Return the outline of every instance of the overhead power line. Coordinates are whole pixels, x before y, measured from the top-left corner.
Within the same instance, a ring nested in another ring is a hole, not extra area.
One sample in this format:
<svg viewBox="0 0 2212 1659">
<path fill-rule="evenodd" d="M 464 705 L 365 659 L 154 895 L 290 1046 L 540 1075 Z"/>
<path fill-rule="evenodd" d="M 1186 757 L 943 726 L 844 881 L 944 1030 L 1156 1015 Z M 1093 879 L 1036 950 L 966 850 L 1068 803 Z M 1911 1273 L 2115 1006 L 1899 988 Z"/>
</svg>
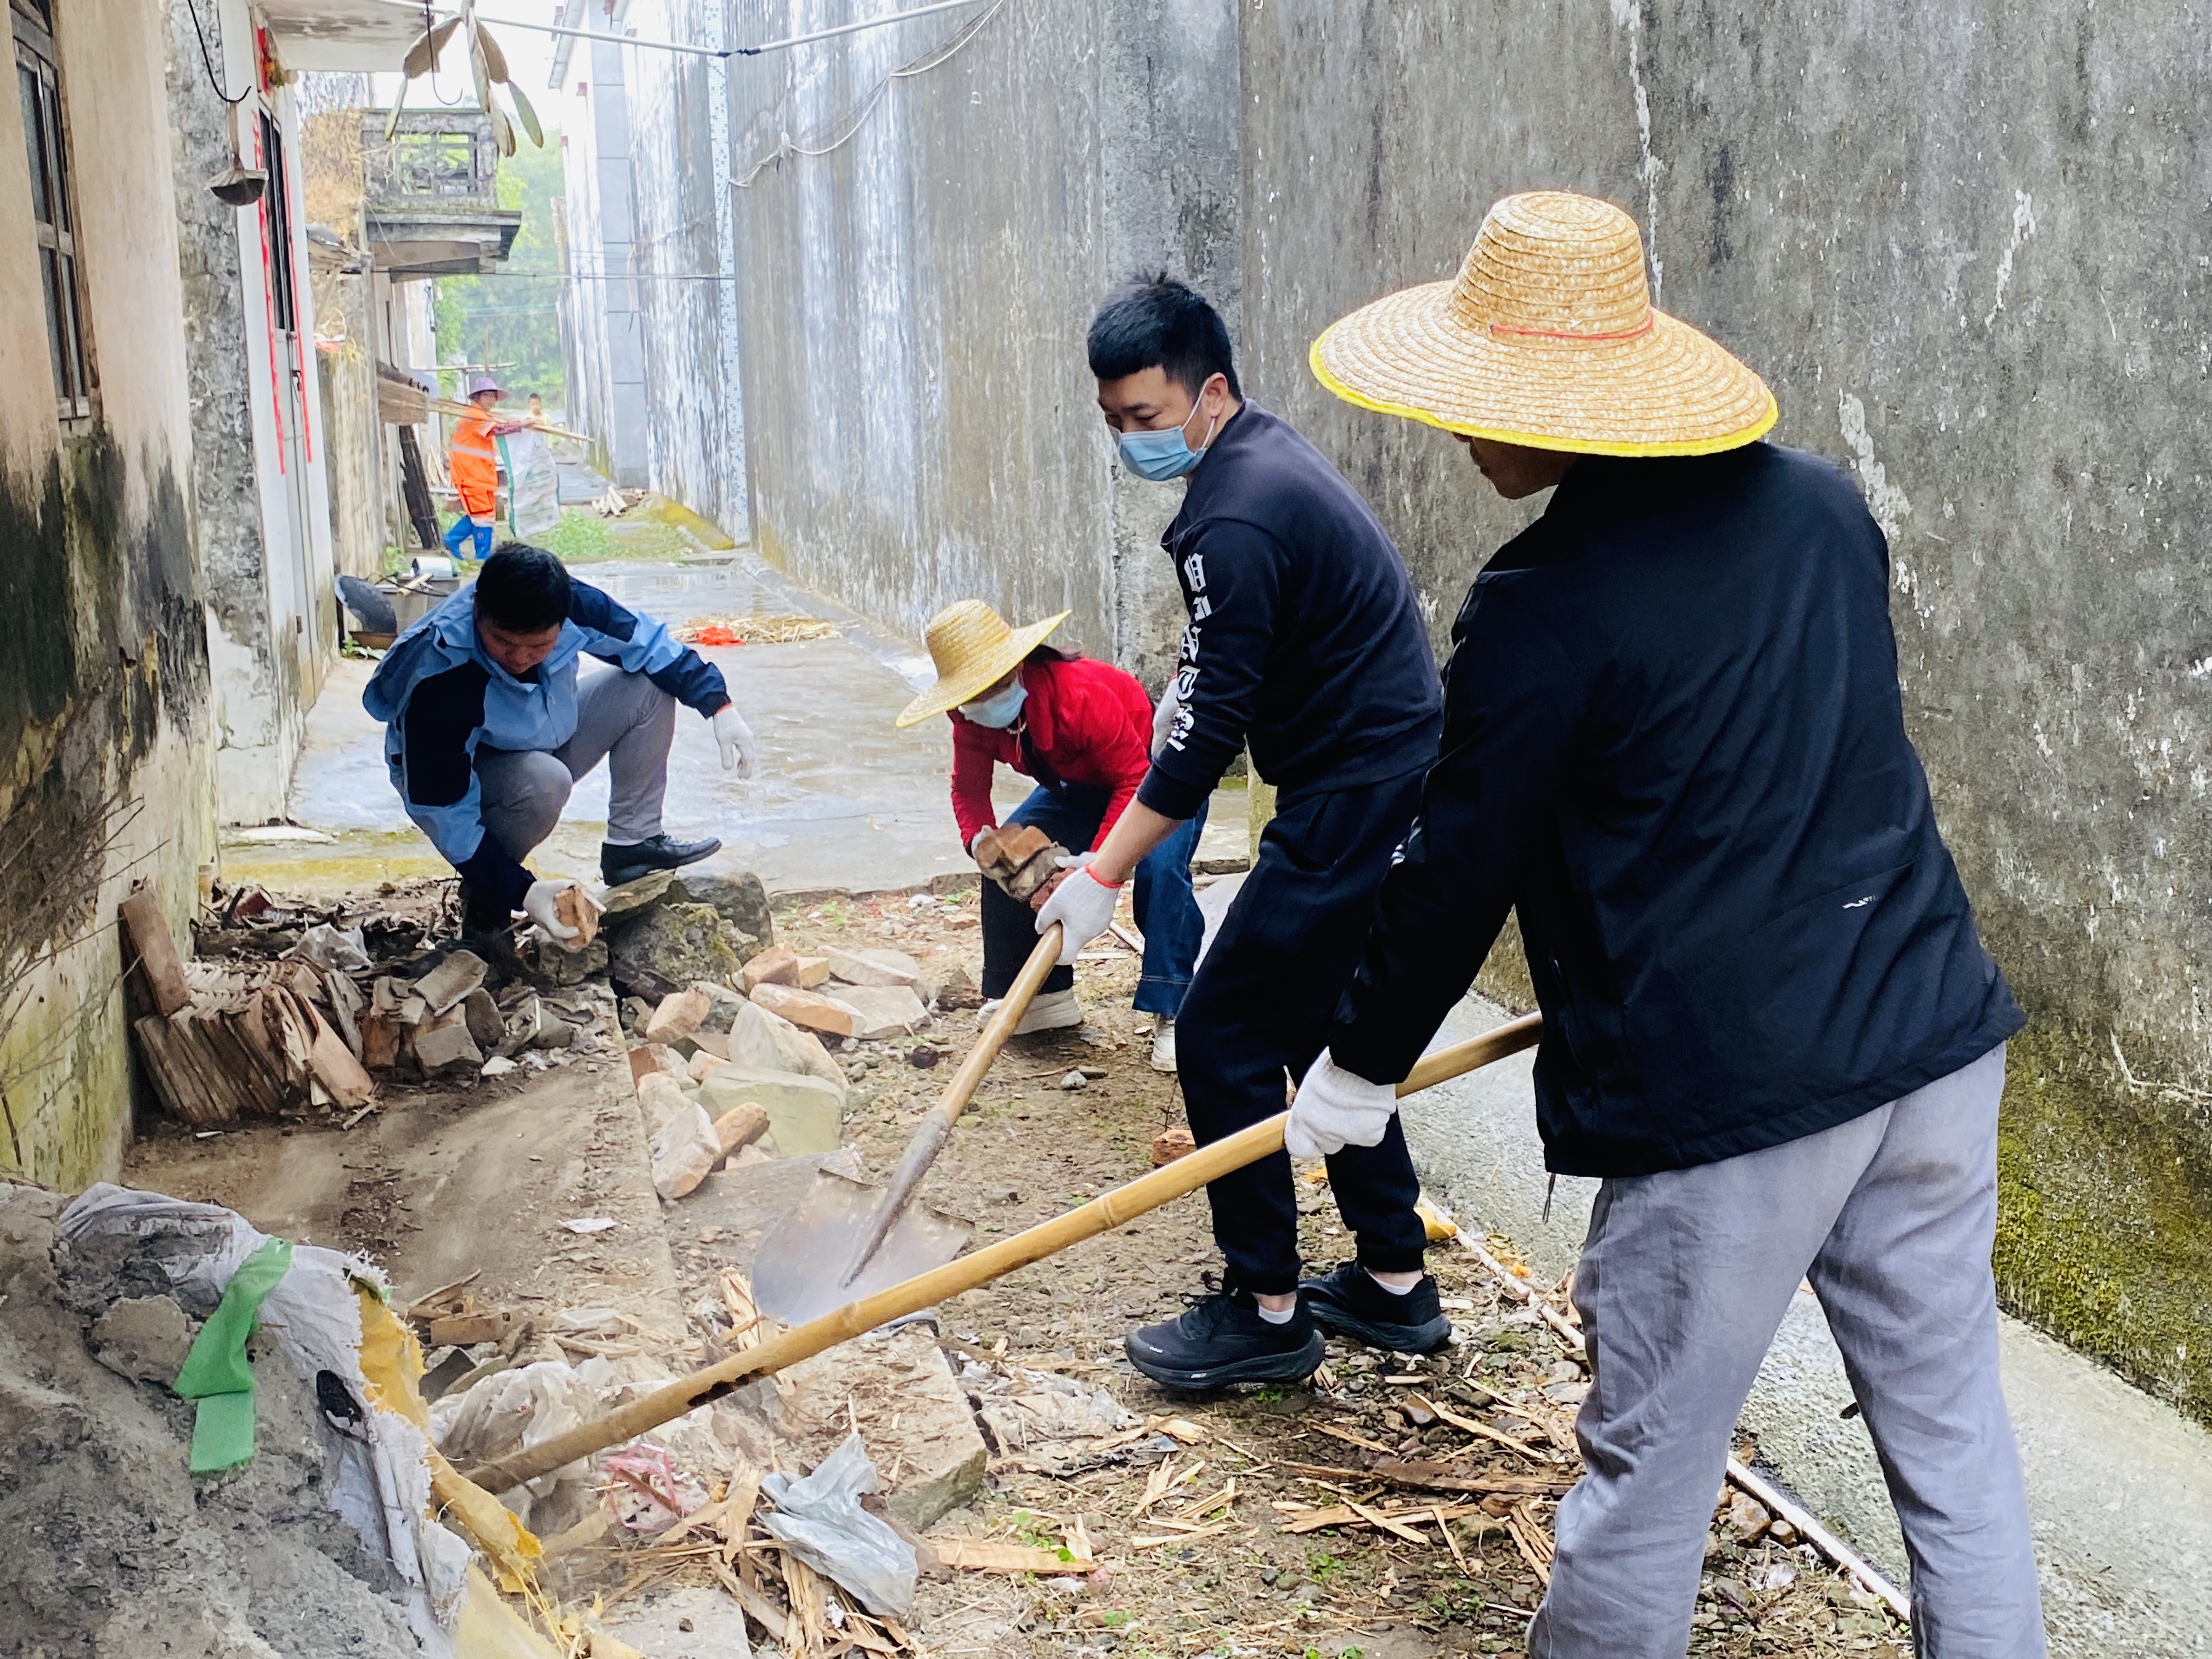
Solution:
<svg viewBox="0 0 2212 1659">
<path fill-rule="evenodd" d="M 635 38 L 518 19 L 483 15 L 480 21 L 555 35 L 720 59 L 763 55 L 983 3 L 980 0 L 937 0 L 933 3 L 897 13 L 756 45 L 717 48 L 678 42 Z M 407 3 L 407 0 L 392 0 L 392 3 Z M 448 9 L 444 15 L 459 15 Z"/>
</svg>

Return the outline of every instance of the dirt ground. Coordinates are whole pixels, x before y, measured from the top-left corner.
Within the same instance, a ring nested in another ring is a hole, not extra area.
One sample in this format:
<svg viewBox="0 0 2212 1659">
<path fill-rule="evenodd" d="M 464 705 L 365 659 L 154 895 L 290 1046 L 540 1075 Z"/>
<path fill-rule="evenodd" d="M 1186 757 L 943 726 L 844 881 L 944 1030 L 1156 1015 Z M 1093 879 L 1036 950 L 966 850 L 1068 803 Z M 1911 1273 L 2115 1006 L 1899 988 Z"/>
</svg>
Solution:
<svg viewBox="0 0 2212 1659">
<path fill-rule="evenodd" d="M 1587 1380 L 1565 1341 L 1451 1244 L 1431 1253 L 1460 1341 L 1432 1359 L 1382 1355 L 1334 1342 L 1316 1386 L 1241 1388 L 1206 1398 L 1160 1389 L 1126 1364 L 1120 1341 L 1130 1327 L 1173 1315 L 1218 1265 L 1203 1201 L 1194 1197 L 956 1299 L 940 1315 L 947 1348 L 1001 1371 L 1021 1367 L 1100 1383 L 1144 1419 L 1175 1419 L 1203 1434 L 1188 1444 L 1161 1433 L 1098 1455 L 1065 1460 L 994 1451 L 986 1497 L 933 1528 L 1053 1545 L 1079 1528 L 1099 1564 L 1089 1575 L 1012 1580 L 971 1572 L 923 1586 L 915 1632 L 938 1655 L 1345 1654 L 1371 1659 L 1519 1651 L 1541 1589 L 1533 1559 L 1547 1556 L 1552 1495 L 1483 1497 L 1403 1485 L 1373 1472 L 1376 1464 L 1445 1462 L 1455 1476 L 1568 1486 L 1577 1471 L 1571 1420 Z M 1150 1019 L 1129 1009 L 1138 958 L 1111 944 L 1086 951 L 1078 981 L 1090 1016 L 1081 1030 L 1011 1041 L 923 1190 L 927 1200 L 977 1223 L 981 1237 L 1015 1232 L 1147 1171 L 1154 1133 L 1183 1123 L 1177 1084 L 1148 1066 Z M 1905 1654 L 1899 1627 L 1804 1545 L 1727 1541 L 1715 1532 L 1691 1650 L 1698 1656 Z M 975 893 L 935 899 L 830 900 L 779 909 L 778 938 L 801 951 L 825 942 L 888 945 L 921 957 L 952 951 L 981 975 Z M 975 1016 L 950 1011 L 925 1040 L 864 1044 L 841 1057 L 855 1075 L 846 1129 L 871 1172 L 893 1164 L 945 1073 L 910 1064 L 909 1050 L 965 1051 Z M 1343 1258 L 1349 1246 L 1323 1184 L 1301 1181 L 1302 1249 L 1318 1269 Z M 1452 1519 L 1289 1529 L 1348 1501 L 1389 1511 L 1481 1504 Z M 678 1210 L 671 1233 L 688 1301 L 737 1246 L 685 1238 Z M 1520 1443 L 1518 1451 L 1407 1407 L 1410 1395 Z"/>
<path fill-rule="evenodd" d="M 1190 1396 L 1158 1389 L 1126 1364 L 1120 1342 L 1131 1326 L 1172 1316 L 1218 1266 L 1202 1200 L 1193 1197 L 957 1298 L 939 1310 L 938 1337 L 971 1392 L 1027 1370 L 1103 1387 L 1141 1423 L 1103 1441 L 992 1449 L 984 1493 L 928 1531 L 1046 1547 L 1096 1564 L 1041 1576 L 939 1570 L 921 1583 L 910 1631 L 935 1656 L 1351 1655 L 1364 1659 L 1520 1652 L 1541 1587 L 1554 1504 L 1578 1472 L 1571 1425 L 1586 1376 L 1565 1341 L 1454 1243 L 1431 1253 L 1458 1340 L 1433 1358 L 1377 1354 L 1334 1342 L 1315 1383 Z M 356 1127 L 267 1124 L 205 1139 L 172 1127 L 138 1146 L 130 1182 L 232 1205 L 268 1231 L 370 1254 L 410 1297 L 476 1271 L 471 1289 L 486 1306 L 618 1308 L 632 1327 L 666 1334 L 717 1297 L 722 1269 L 746 1267 L 761 1230 L 702 1225 L 705 1210 L 655 1200 L 629 1074 L 607 1024 L 559 1070 L 396 1091 Z M 1149 1019 L 1129 1010 L 1138 958 L 1111 940 L 1085 953 L 1079 982 L 1090 1017 L 1082 1029 L 1010 1042 L 924 1188 L 924 1200 L 974 1223 L 979 1242 L 1020 1231 L 1149 1170 L 1153 1135 L 1183 1122 L 1176 1082 L 1149 1067 Z M 1903 1633 L 1870 1596 L 1741 1504 L 1717 1516 L 1690 1651 L 1703 1656 L 1905 1654 Z M 921 1036 L 835 1048 L 850 1081 L 846 1136 L 870 1174 L 887 1171 L 977 1030 L 972 996 Z M 776 908 L 778 940 L 795 947 L 876 945 L 981 969 L 975 892 L 787 902 Z M 702 1568 L 642 1569 L 626 1547 L 599 1549 L 571 1591 L 673 1611 L 718 1589 Z M 1321 1179 L 1299 1183 L 1303 1251 L 1318 1270 L 1349 1249 Z M 679 1369 L 700 1364 L 709 1328 L 696 1319 L 660 1358 Z M 887 1462 L 896 1427 L 854 1412 L 850 1423 Z M 562 1224 L 593 1216 L 617 1225 L 581 1235 Z M 605 1016 L 612 999 L 597 985 L 578 992 Z M 822 1424 L 818 1452 L 846 1431 Z M 681 1642 L 657 1659 L 708 1650 Z"/>
</svg>

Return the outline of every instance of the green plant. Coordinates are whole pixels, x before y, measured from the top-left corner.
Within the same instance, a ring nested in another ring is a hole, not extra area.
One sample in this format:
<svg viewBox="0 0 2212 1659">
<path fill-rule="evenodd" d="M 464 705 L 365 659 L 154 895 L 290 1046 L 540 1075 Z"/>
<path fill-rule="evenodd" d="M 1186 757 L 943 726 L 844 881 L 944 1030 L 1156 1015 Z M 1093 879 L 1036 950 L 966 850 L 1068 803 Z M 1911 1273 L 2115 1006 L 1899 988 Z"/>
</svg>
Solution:
<svg viewBox="0 0 2212 1659">
<path fill-rule="evenodd" d="M 1325 1585 L 1342 1574 L 1344 1571 L 1343 1564 L 1327 1552 L 1314 1551 L 1309 1556 L 1309 1575 L 1316 1583 Z"/>
</svg>

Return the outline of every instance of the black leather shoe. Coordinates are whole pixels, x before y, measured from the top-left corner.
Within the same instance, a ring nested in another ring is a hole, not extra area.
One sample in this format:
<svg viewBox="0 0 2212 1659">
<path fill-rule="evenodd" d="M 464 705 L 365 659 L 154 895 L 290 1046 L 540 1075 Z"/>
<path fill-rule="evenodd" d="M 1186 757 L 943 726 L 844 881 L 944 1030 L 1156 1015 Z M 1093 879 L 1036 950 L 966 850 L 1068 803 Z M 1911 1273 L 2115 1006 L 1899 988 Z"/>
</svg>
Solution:
<svg viewBox="0 0 2212 1659">
<path fill-rule="evenodd" d="M 1452 1326 L 1441 1310 L 1435 1278 L 1426 1274 L 1402 1297 L 1382 1287 L 1356 1261 L 1342 1263 L 1323 1278 L 1302 1281 L 1300 1302 L 1321 1330 L 1376 1348 L 1409 1354 L 1427 1354 L 1448 1346 Z"/>
<path fill-rule="evenodd" d="M 678 842 L 663 833 L 640 843 L 621 847 L 602 842 L 601 866 L 604 882 L 611 886 L 632 881 L 659 871 L 677 869 L 705 859 L 720 849 L 722 843 L 714 837 L 693 842 Z"/>
<path fill-rule="evenodd" d="M 1232 1286 L 1193 1298 L 1193 1305 L 1180 1317 L 1133 1331 L 1125 1340 L 1125 1351 L 1133 1365 L 1152 1381 L 1195 1392 L 1239 1382 L 1295 1381 L 1309 1376 L 1324 1359 L 1325 1344 L 1301 1300 L 1289 1322 L 1276 1325 L 1261 1319 L 1252 1293 Z"/>
</svg>

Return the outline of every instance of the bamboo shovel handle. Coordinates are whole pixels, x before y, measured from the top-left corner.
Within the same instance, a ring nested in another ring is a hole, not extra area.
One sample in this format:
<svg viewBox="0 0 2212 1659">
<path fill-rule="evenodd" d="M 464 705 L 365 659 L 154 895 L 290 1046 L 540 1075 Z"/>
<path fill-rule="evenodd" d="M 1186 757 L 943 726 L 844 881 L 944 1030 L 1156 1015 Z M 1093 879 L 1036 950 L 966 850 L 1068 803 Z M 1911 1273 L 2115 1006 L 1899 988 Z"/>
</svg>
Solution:
<svg viewBox="0 0 2212 1659">
<path fill-rule="evenodd" d="M 1063 926 L 1055 922 L 1042 933 L 998 1008 L 983 1028 L 975 1045 L 951 1079 L 933 1111 L 948 1127 L 961 1115 L 1003 1046 L 1028 1009 L 1037 990 L 1056 964 L 1063 939 Z"/>
<path fill-rule="evenodd" d="M 1114 1228 L 1280 1149 L 1287 1114 L 1279 1114 L 1198 1150 L 1063 1215 L 801 1325 L 556 1437 L 469 1472 L 466 1478 L 489 1492 L 501 1493 L 608 1447 L 635 1437 L 731 1392 L 744 1379 L 780 1370 L 896 1318 L 925 1309 Z M 1401 1096 L 1497 1060 L 1536 1042 L 1541 1022 L 1531 1014 L 1426 1057 L 1400 1086 Z"/>
</svg>

